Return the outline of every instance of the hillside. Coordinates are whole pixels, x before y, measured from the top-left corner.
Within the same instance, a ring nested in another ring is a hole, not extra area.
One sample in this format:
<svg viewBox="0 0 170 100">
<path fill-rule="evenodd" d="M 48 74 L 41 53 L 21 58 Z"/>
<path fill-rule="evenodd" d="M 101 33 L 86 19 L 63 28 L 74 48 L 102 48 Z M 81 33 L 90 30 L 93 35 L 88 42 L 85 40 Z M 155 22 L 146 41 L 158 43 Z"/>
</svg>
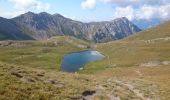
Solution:
<svg viewBox="0 0 170 100">
<path fill-rule="evenodd" d="M 113 42 L 98 44 L 96 49 L 104 54 L 105 54 L 106 58 L 103 60 L 98 62 L 94 62 L 86 66 L 86 68 L 81 72 L 84 73 L 94 73 L 98 72 L 98 75 L 117 77 L 122 77 L 130 79 L 138 79 L 148 81 L 159 86 L 162 90 L 159 91 L 167 91 L 165 92 L 161 92 L 160 94 L 162 98 L 161 99 L 161 100 L 165 100 L 169 98 L 170 90 L 169 86 L 170 82 L 170 78 L 168 73 L 170 70 L 169 68 L 170 64 L 170 36 L 170 32 L 169 25 L 170 27 L 170 23 L 169 21 L 161 25 L 141 32 L 140 33 L 130 37 L 126 38 L 126 39 Z"/>
<path fill-rule="evenodd" d="M 157 40 L 155 39 L 160 40 L 158 39 L 162 40 L 161 39 L 163 40 L 164 39 L 162 38 L 167 39 L 170 37 L 170 27 L 169 29 L 170 25 L 170 21 L 169 21 L 165 22 L 165 23 L 155 27 L 145 30 L 141 32 L 139 32 L 139 34 L 132 36 L 128 37 L 126 40 L 135 41 L 139 40 L 137 41 L 144 40 Z"/>
<path fill-rule="evenodd" d="M 114 42 L 110 42 L 106 43 L 98 44 L 96 49 L 104 53 L 108 56 L 111 61 L 113 65 L 122 66 L 135 66 L 148 61 L 148 60 L 152 62 L 152 61 L 156 61 L 160 62 L 165 60 L 169 60 L 169 54 L 170 36 L 170 30 L 169 25 L 170 27 L 170 21 L 159 26 L 143 31 L 138 34 L 131 36 L 125 39 L 116 41 Z M 101 66 L 106 65 L 106 63 L 105 64 L 101 64 L 102 62 L 98 65 Z M 107 58 L 106 60 L 108 60 Z M 123 59 L 123 63 L 122 61 Z M 103 61 L 105 62 L 107 61 Z"/>
<path fill-rule="evenodd" d="M 8 39 L 12 39 L 14 40 L 22 36 L 22 35 L 26 36 L 20 39 L 24 40 L 27 39 L 44 40 L 50 38 L 54 36 L 59 36 L 64 35 L 69 36 L 73 36 L 77 38 L 95 42 L 104 42 L 121 39 L 140 31 L 142 31 L 140 29 L 126 18 L 124 17 L 116 19 L 112 21 L 95 22 L 85 23 L 77 21 L 72 20 L 63 16 L 59 14 L 56 14 L 52 15 L 45 12 L 44 12 L 37 14 L 31 12 L 27 12 L 29 13 L 26 13 L 11 19 L 4 19 L 2 24 L 0 22 L 0 26 L 4 26 L 3 23 L 6 23 L 13 24 L 8 26 L 8 24 L 4 27 L 8 27 L 10 29 L 19 29 L 17 30 L 8 30 L 8 33 L 3 31 L 7 28 L 4 28 L 0 27 L 0 33 L 1 35 L 5 34 L 7 35 L 13 33 L 13 34 L 17 33 L 17 34 L 21 35 L 21 36 L 9 37 L 3 39 L 3 40 Z M 25 37 L 28 36 L 27 38 Z"/>
<path fill-rule="evenodd" d="M 14 40 L 27 40 L 32 39 L 30 36 L 22 33 L 20 27 L 16 25 L 16 23 L 14 21 L 10 20 L 0 17 L 0 40 L 9 40 L 7 39 Z"/>
<path fill-rule="evenodd" d="M 88 43 L 81 40 L 77 39 L 73 37 L 61 36 L 56 36 L 58 37 L 54 37 L 48 40 L 42 41 L 1 41 L 0 44 L 0 56 L 1 54 L 0 61 L 2 61 L 8 63 L 10 63 L 20 65 L 26 65 L 30 67 L 34 67 L 44 69 L 54 69 L 59 71 L 60 69 L 61 61 L 65 53 L 77 51 L 84 50 L 88 49 L 90 46 Z"/>
<path fill-rule="evenodd" d="M 1 41 L 0 44 L 0 80 L 1 78 L 0 87 L 0 99 L 4 100 L 9 99 L 15 99 L 13 100 L 22 99 L 35 100 L 39 99 L 70 100 L 128 100 L 168 100 L 170 97 L 170 90 L 169 86 L 170 82 L 170 51 L 169 28 L 170 23 L 168 22 L 159 26 L 142 32 L 126 39 L 112 42 L 96 44 L 80 40 L 73 37 L 66 36 L 54 37 L 47 40 L 37 41 Z M 89 64 L 82 70 L 77 73 L 68 73 L 60 72 L 60 68 L 62 59 L 65 53 L 85 50 L 90 48 L 94 48 L 93 49 L 98 51 L 105 55 L 105 59 L 95 62 Z"/>
</svg>

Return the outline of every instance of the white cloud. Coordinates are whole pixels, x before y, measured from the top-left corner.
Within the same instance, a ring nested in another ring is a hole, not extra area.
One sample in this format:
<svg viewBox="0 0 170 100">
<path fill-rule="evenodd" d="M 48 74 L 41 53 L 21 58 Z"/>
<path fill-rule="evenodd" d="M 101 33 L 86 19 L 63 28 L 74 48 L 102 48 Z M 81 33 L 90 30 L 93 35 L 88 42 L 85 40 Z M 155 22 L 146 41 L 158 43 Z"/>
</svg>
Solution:
<svg viewBox="0 0 170 100">
<path fill-rule="evenodd" d="M 13 11 L 0 11 L 1 12 L 0 15 L 0 16 L 4 17 L 9 18 L 15 17 L 26 12 L 31 11 L 40 12 L 48 10 L 50 7 L 51 6 L 47 3 L 44 3 L 39 0 L 7 0 L 8 2 L 12 4 L 14 9 Z"/>
<path fill-rule="evenodd" d="M 136 6 L 149 5 L 163 5 L 169 3 L 170 3 L 170 0 L 85 0 L 81 3 L 83 4 L 81 5 L 83 9 L 92 9 L 96 6 L 97 2 L 108 4 L 113 4 L 120 7 L 134 6 L 138 7 Z"/>
<path fill-rule="evenodd" d="M 85 9 L 91 9 L 95 8 L 96 4 L 99 3 L 109 4 L 114 5 L 113 8 L 113 17 L 115 18 L 122 17 L 126 17 L 130 20 L 148 20 L 157 19 L 155 18 L 162 20 L 166 20 L 170 19 L 170 0 L 86 0 L 82 2 L 82 8 Z"/>
<path fill-rule="evenodd" d="M 131 6 L 123 7 L 116 7 L 114 10 L 115 13 L 113 15 L 114 18 L 125 17 L 126 17 L 130 20 L 148 20 L 157 19 L 166 20 L 170 19 L 170 4 L 166 4 L 168 5 L 156 6 L 149 6 L 145 5 L 140 8 L 136 9 Z"/>
<path fill-rule="evenodd" d="M 130 6 L 126 6 L 128 7 L 120 8 L 122 7 L 117 7 L 114 9 L 114 13 L 113 17 L 115 18 L 126 17 L 130 20 L 133 20 L 135 16 L 134 17 L 135 12 L 133 8 Z"/>
<path fill-rule="evenodd" d="M 81 5 L 82 9 L 91 9 L 95 8 L 97 0 L 86 0 L 82 2 Z"/>
<path fill-rule="evenodd" d="M 1 12 L 0 15 L 2 17 L 8 18 L 12 18 L 24 13 L 25 13 L 25 11 L 21 11 L 9 12 L 0 11 Z"/>
<path fill-rule="evenodd" d="M 47 3 L 43 3 L 38 0 L 10 0 L 8 1 L 14 3 L 14 7 L 15 9 L 24 10 L 34 9 L 37 10 L 44 10 L 49 9 L 50 5 Z"/>
<path fill-rule="evenodd" d="M 163 5 L 169 3 L 170 3 L 170 0 L 97 0 L 104 3 L 116 4 L 114 5 L 121 6 L 135 6 L 150 5 Z"/>
</svg>

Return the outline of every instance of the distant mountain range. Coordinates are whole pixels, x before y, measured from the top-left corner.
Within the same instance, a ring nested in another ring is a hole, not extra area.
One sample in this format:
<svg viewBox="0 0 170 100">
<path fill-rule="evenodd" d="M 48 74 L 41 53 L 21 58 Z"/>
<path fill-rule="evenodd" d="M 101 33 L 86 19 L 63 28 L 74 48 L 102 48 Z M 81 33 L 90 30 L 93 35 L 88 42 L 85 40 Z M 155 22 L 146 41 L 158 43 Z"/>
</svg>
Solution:
<svg viewBox="0 0 170 100">
<path fill-rule="evenodd" d="M 116 19 L 112 21 L 95 22 L 85 23 L 77 21 L 72 20 L 63 16 L 59 14 L 56 14 L 52 15 L 45 12 L 44 12 L 37 14 L 31 12 L 27 12 L 27 13 L 21 15 L 17 17 L 11 19 L 7 19 L 0 17 L 0 40 L 42 40 L 50 38 L 50 37 L 64 35 L 73 36 L 82 39 L 90 41 L 101 42 L 105 42 L 120 39 L 122 39 L 128 36 L 136 33 L 142 30 L 140 29 L 126 18 L 124 17 Z"/>
</svg>

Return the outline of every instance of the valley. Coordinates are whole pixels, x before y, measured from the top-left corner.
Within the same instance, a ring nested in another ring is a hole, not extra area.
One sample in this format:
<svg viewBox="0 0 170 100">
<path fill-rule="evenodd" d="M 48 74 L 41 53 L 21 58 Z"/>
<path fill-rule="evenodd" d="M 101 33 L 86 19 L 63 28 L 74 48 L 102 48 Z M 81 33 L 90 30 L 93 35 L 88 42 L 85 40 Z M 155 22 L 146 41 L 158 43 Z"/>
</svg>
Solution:
<svg viewBox="0 0 170 100">
<path fill-rule="evenodd" d="M 81 40 L 74 37 L 68 36 L 59 36 L 50 38 L 46 40 L 41 40 L 37 41 L 33 40 L 23 41 L 0 41 L 0 78 L 1 79 L 0 86 L 0 99 L 5 100 L 24 100 L 22 99 L 31 100 L 99 100 L 168 100 L 170 97 L 170 86 L 169 88 L 170 80 L 170 39 L 169 41 L 170 33 L 170 22 L 167 22 L 159 26 L 143 31 L 131 36 L 121 40 L 113 41 L 105 43 L 97 43 Z M 84 69 L 75 73 L 67 73 L 61 71 L 61 63 L 63 58 L 66 53 L 88 50 L 90 49 L 96 50 L 102 53 L 105 57 L 103 60 L 90 63 L 86 65 Z"/>
</svg>

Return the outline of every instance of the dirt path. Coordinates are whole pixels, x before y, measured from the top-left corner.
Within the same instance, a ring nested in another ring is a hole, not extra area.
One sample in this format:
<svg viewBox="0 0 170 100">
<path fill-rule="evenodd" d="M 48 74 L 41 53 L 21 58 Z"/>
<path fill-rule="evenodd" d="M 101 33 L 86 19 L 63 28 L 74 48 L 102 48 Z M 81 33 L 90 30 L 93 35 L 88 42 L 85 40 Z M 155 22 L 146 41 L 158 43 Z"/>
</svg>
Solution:
<svg viewBox="0 0 170 100">
<path fill-rule="evenodd" d="M 134 88 L 134 86 L 130 84 L 124 83 L 122 81 L 116 80 L 115 82 L 121 85 L 125 86 L 137 96 L 143 100 L 150 100 L 150 98 L 145 98 L 143 94 L 144 93 L 142 93 L 138 90 Z"/>
</svg>

